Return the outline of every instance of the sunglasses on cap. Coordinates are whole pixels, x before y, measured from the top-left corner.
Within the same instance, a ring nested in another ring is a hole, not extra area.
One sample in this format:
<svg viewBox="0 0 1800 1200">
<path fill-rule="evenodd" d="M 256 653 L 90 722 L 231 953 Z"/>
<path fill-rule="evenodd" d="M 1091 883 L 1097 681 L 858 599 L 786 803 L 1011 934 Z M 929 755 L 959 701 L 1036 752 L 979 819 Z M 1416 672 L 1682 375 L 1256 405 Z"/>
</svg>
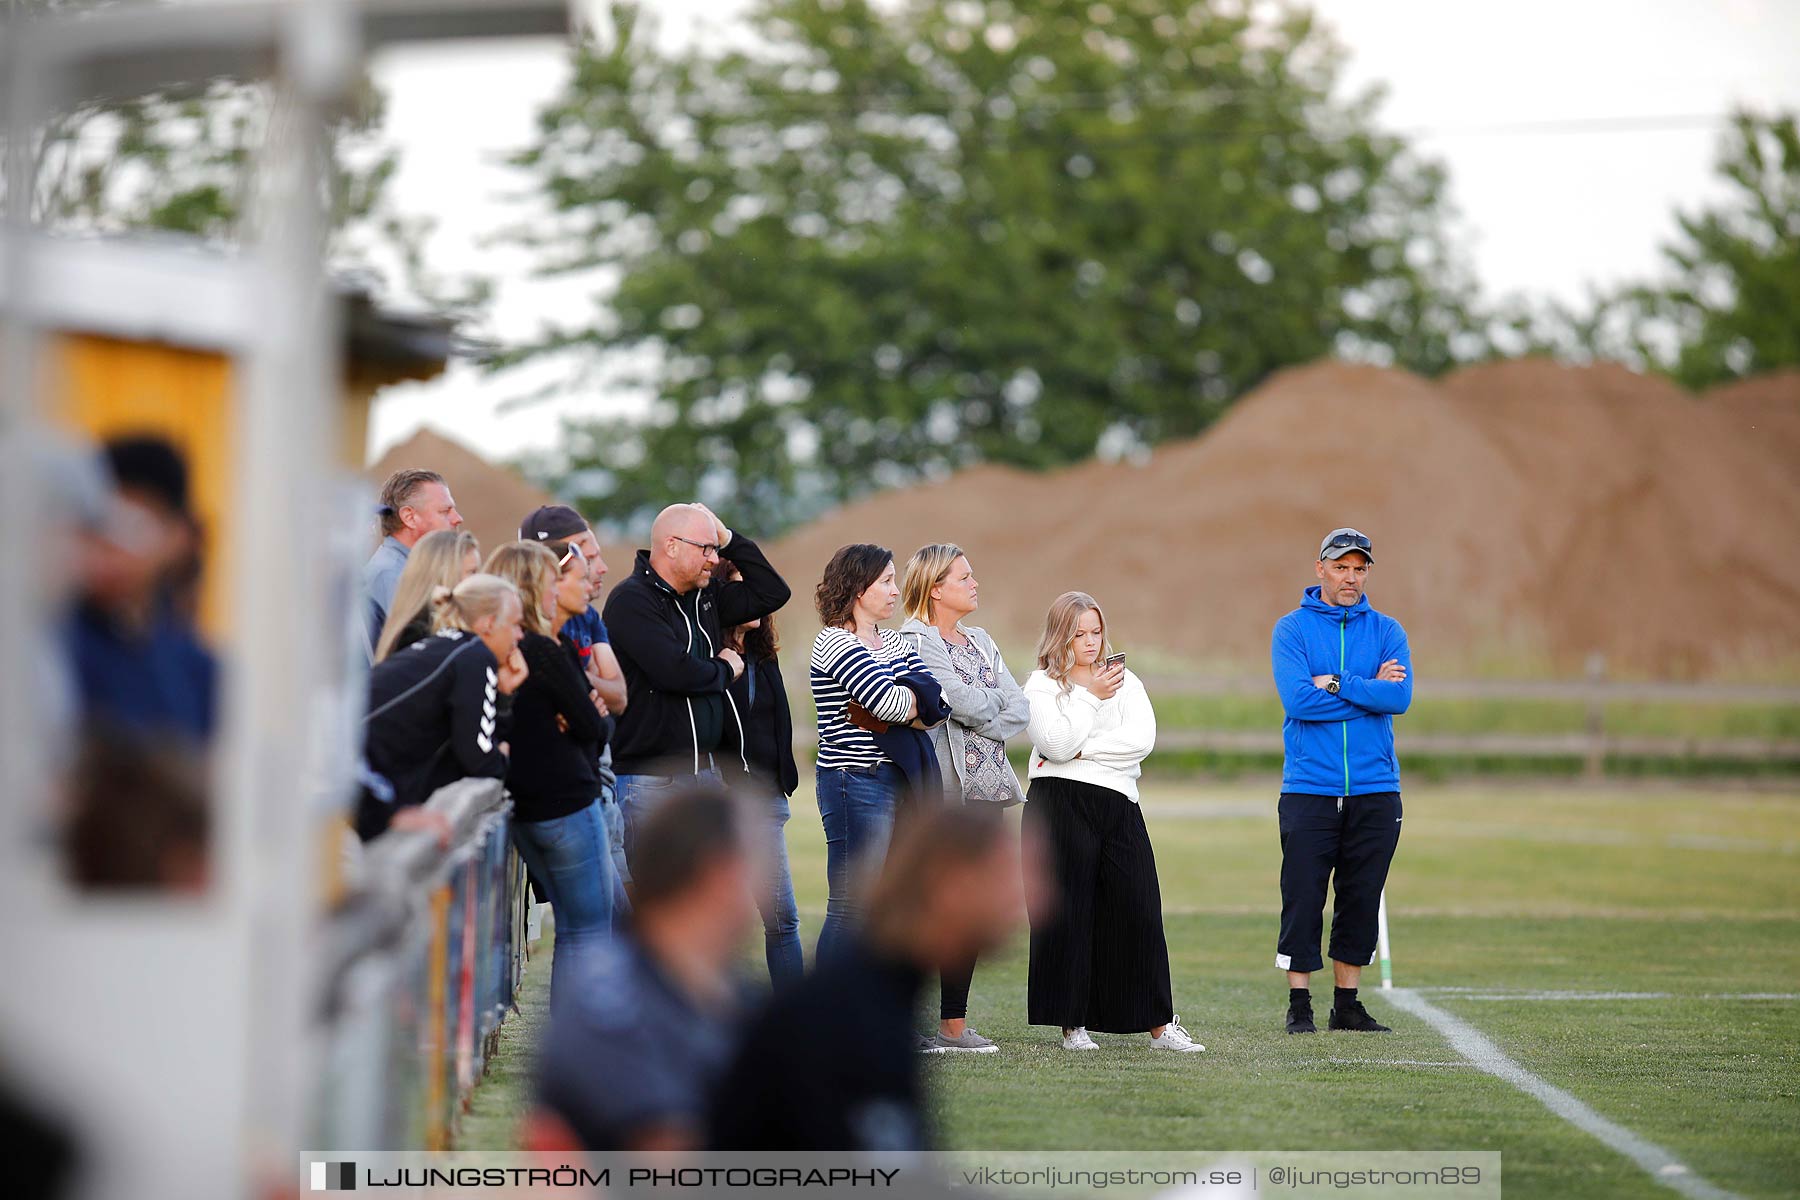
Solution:
<svg viewBox="0 0 1800 1200">
<path fill-rule="evenodd" d="M 567 545 L 557 564 L 559 572 L 573 559 L 582 559 L 583 557 L 577 547 L 572 543 Z"/>
<path fill-rule="evenodd" d="M 1365 551 L 1372 551 L 1372 540 L 1366 536 L 1359 534 L 1340 534 L 1331 538 L 1326 545 L 1325 550 L 1355 548 Z"/>
</svg>

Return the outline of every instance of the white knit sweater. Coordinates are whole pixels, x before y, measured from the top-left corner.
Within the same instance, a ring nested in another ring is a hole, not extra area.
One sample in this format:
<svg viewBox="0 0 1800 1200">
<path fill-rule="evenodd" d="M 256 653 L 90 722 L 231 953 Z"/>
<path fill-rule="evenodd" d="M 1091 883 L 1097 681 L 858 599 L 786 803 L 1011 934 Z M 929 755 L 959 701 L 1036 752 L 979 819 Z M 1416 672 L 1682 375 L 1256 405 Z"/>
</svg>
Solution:
<svg viewBox="0 0 1800 1200">
<path fill-rule="evenodd" d="M 1028 732 L 1033 748 L 1028 771 L 1029 778 L 1051 777 L 1075 780 L 1119 792 L 1134 803 L 1138 801 L 1137 781 L 1141 773 L 1140 763 L 1155 747 L 1156 725 L 1154 712 L 1142 682 L 1128 669 L 1119 692 L 1103 701 L 1082 686 L 1072 685 L 1067 693 L 1042 670 L 1037 670 L 1022 687 L 1032 706 Z"/>
</svg>

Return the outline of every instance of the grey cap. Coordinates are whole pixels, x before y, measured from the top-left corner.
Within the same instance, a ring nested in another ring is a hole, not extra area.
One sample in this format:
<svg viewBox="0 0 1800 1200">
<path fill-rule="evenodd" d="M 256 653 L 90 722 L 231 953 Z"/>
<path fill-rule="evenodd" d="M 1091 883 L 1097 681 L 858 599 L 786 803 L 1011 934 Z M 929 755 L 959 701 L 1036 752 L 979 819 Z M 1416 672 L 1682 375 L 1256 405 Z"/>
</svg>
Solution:
<svg viewBox="0 0 1800 1200">
<path fill-rule="evenodd" d="M 1370 564 L 1374 563 L 1371 539 L 1354 528 L 1342 527 L 1332 531 L 1322 541 L 1319 554 L 1319 560 L 1335 560 L 1350 552 L 1355 551 L 1364 554 Z"/>
</svg>

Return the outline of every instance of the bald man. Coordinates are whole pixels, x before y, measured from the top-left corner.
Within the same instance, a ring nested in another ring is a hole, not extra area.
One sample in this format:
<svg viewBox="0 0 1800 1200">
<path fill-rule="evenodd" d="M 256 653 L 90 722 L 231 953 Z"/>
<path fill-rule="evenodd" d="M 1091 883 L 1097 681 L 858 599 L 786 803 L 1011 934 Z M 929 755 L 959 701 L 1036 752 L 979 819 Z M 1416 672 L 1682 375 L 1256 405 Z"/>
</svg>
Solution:
<svg viewBox="0 0 1800 1200">
<path fill-rule="evenodd" d="M 768 616 L 786 604 L 791 591 L 754 542 L 726 527 L 709 509 L 698 503 L 671 505 L 655 517 L 648 549 L 639 550 L 631 575 L 615 587 L 602 613 L 632 701 L 620 718 L 612 743 L 627 862 L 631 861 L 636 829 L 664 795 L 696 777 L 718 777 L 712 754 L 721 746 L 727 722 L 738 722 L 736 743 L 742 745 L 741 719 L 727 691 L 744 669 L 742 658 L 724 645 L 720 630 Z M 742 578 L 728 582 L 714 581 L 721 558 L 733 562 Z"/>
</svg>

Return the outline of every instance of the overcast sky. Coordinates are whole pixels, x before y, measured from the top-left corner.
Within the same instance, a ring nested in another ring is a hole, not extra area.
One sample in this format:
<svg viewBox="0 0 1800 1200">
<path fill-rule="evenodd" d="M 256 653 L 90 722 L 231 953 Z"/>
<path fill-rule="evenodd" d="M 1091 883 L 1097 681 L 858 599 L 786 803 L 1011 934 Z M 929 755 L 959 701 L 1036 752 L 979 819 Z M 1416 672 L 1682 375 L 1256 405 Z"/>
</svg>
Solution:
<svg viewBox="0 0 1800 1200">
<path fill-rule="evenodd" d="M 1657 273 L 1657 245 L 1673 232 L 1672 212 L 1717 196 L 1710 169 L 1722 126 L 1699 119 L 1725 113 L 1735 104 L 1800 107 L 1800 4 L 1794 0 L 1511 0 L 1505 4 L 1427 0 L 1319 0 L 1314 5 L 1350 50 L 1348 85 L 1383 82 L 1389 95 L 1380 117 L 1390 129 L 1420 132 L 1419 146 L 1448 164 L 1461 246 L 1488 297 L 1519 293 L 1579 303 L 1590 288 Z M 501 281 L 493 321 L 501 338 L 522 336 L 584 304 L 580 291 L 528 280 L 520 258 L 480 243 L 509 219 L 504 197 L 519 181 L 498 159 L 530 140 L 534 113 L 566 80 L 565 48 L 552 40 L 390 50 L 374 66 L 390 100 L 388 128 L 402 154 L 395 195 L 404 210 L 431 214 L 440 222 L 429 253 L 441 269 L 486 271 Z M 462 367 L 437 381 L 393 387 L 377 404 L 370 436 L 374 454 L 426 423 L 496 458 L 554 444 L 562 418 L 615 410 L 630 400 L 614 395 L 582 395 L 501 411 L 502 402 L 527 390 L 526 379 L 489 379 Z M 658 6 L 669 38 L 708 36 L 742 0 L 663 0 Z"/>
</svg>

